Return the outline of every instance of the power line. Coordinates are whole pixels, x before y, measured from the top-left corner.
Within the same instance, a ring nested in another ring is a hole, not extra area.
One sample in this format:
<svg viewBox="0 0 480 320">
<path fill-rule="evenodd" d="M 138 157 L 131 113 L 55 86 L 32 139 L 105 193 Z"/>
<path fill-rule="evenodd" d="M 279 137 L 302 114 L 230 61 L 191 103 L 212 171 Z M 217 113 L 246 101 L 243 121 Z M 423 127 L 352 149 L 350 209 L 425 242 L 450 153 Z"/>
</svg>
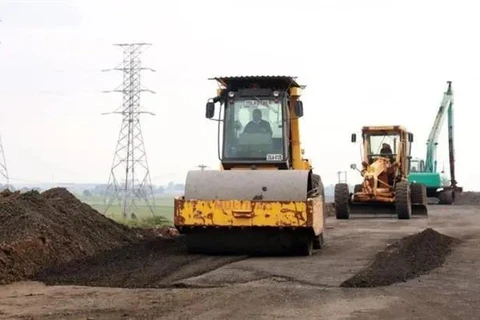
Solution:
<svg viewBox="0 0 480 320">
<path fill-rule="evenodd" d="M 140 110 L 140 93 L 146 91 L 153 93 L 153 91 L 141 87 L 140 78 L 141 70 L 155 70 L 141 66 L 140 54 L 144 48 L 151 45 L 146 43 L 134 43 L 130 44 L 115 44 L 123 48 L 124 52 L 123 62 L 116 67 L 107 71 L 115 70 L 123 72 L 123 83 L 116 89 L 108 92 L 119 92 L 123 94 L 123 104 L 116 110 L 106 114 L 121 114 L 123 118 L 112 165 L 105 197 L 106 206 L 104 214 L 108 211 L 114 201 L 118 199 L 124 217 L 130 216 L 136 218 L 137 200 L 144 200 L 152 214 L 155 215 L 155 207 L 153 190 L 140 123 L 140 114 L 145 113 L 154 114 L 150 112 Z"/>
</svg>

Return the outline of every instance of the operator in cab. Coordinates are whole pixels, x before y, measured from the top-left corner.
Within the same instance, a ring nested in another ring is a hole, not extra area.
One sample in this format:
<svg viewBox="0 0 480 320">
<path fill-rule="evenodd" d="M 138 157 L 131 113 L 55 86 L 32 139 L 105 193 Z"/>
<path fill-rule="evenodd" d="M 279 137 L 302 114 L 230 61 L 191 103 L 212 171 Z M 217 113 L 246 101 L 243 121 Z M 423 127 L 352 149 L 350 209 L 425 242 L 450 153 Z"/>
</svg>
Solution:
<svg viewBox="0 0 480 320">
<path fill-rule="evenodd" d="M 382 149 L 380 151 L 381 154 L 384 155 L 392 155 L 393 153 L 389 144 L 385 143 L 382 144 Z"/>
<path fill-rule="evenodd" d="M 393 153 L 389 144 L 388 143 L 384 143 L 382 144 L 382 148 L 380 151 L 381 155 L 388 158 L 391 162 L 392 163 L 395 161 L 393 155 Z M 395 175 L 395 171 L 394 166 L 389 166 L 387 170 L 388 183 L 391 185 L 394 183 Z"/>
<path fill-rule="evenodd" d="M 269 122 L 262 119 L 262 114 L 260 110 L 256 109 L 252 111 L 252 115 L 253 119 L 246 125 L 243 132 L 246 133 L 267 133 L 272 134 L 272 130 Z"/>
</svg>

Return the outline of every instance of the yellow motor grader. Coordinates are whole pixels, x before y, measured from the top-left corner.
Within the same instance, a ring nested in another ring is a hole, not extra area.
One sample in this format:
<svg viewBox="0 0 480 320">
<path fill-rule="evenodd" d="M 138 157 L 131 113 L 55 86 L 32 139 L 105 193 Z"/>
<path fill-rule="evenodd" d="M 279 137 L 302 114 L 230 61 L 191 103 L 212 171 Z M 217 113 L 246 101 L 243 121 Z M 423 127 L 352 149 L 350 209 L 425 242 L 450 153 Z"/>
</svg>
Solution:
<svg viewBox="0 0 480 320">
<path fill-rule="evenodd" d="M 354 163 L 350 168 L 360 171 L 364 182 L 355 186 L 353 194 L 349 190 L 349 186 L 345 183 L 339 183 L 335 185 L 335 210 L 337 219 L 349 219 L 350 214 L 365 214 L 388 213 L 396 214 L 399 219 L 410 219 L 412 215 L 428 215 L 426 185 L 408 182 L 407 178 L 410 169 L 411 151 L 411 144 L 413 140 L 413 134 L 409 132 L 403 126 L 398 125 L 394 126 L 364 126 L 362 130 L 363 150 L 362 169 L 358 170 Z M 351 141 L 356 143 L 356 134 L 352 134 Z"/>
<path fill-rule="evenodd" d="M 293 77 L 283 76 L 240 76 L 214 78 L 220 86 L 216 97 L 208 100 L 206 107 L 206 118 L 218 121 L 220 170 L 192 170 L 187 173 L 184 195 L 174 199 L 174 226 L 185 236 L 187 250 L 192 253 L 221 254 L 277 254 L 311 255 L 314 249 L 320 249 L 324 243 L 325 205 L 323 184 L 319 175 L 313 173 L 311 163 L 302 157 L 303 151 L 300 147 L 299 118 L 303 116 L 303 103 L 299 99 L 301 91 L 305 87 L 299 85 Z M 221 105 L 215 118 L 215 102 Z"/>
</svg>

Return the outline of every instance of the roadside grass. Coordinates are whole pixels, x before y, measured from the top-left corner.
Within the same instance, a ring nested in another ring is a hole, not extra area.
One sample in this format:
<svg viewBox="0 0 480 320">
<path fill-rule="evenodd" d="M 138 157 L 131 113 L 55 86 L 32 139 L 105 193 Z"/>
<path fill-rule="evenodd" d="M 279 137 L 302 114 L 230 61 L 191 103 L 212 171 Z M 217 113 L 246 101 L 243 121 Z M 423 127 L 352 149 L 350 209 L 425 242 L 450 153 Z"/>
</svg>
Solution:
<svg viewBox="0 0 480 320">
<path fill-rule="evenodd" d="M 109 209 L 106 216 L 118 222 L 131 227 L 144 228 L 152 228 L 166 226 L 173 226 L 173 196 L 158 196 L 154 198 L 155 204 L 155 215 L 153 215 L 146 203 L 142 201 L 137 202 L 137 212 L 135 213 L 138 219 L 131 219 L 130 217 L 124 218 L 121 213 L 121 208 L 118 202 L 113 204 Z M 93 208 L 102 214 L 105 212 L 106 206 L 103 201 L 103 197 L 97 196 L 92 196 L 88 197 L 81 195 L 76 195 L 80 201 L 88 204 Z"/>
</svg>

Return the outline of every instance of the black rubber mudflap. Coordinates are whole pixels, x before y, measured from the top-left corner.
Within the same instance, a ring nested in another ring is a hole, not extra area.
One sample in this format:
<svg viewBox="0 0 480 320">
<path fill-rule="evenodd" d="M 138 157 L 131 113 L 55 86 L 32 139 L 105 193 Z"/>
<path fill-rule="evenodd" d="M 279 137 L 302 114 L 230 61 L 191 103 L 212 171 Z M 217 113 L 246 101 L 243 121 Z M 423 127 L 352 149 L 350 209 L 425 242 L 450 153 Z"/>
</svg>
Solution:
<svg viewBox="0 0 480 320">
<path fill-rule="evenodd" d="M 412 204 L 421 204 L 426 205 L 427 197 L 427 195 L 426 186 L 422 184 L 414 183 L 412 184 L 411 185 L 411 200 Z"/>
<path fill-rule="evenodd" d="M 428 215 L 427 202 L 427 190 L 425 184 L 420 184 L 414 183 L 410 185 L 411 191 L 412 214 L 413 215 Z"/>
<path fill-rule="evenodd" d="M 396 212 L 398 219 L 410 219 L 412 214 L 412 207 L 410 191 L 410 185 L 406 182 L 403 181 L 396 184 L 396 201 L 395 206 Z"/>
</svg>

